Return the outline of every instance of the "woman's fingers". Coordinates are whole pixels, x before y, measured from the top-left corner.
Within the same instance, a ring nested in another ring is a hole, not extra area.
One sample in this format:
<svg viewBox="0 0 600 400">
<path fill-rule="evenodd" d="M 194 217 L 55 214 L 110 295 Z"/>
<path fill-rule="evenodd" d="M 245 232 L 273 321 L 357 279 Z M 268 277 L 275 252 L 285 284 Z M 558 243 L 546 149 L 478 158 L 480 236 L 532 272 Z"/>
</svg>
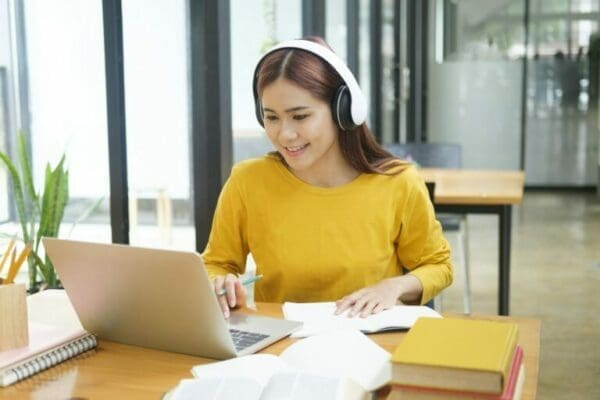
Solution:
<svg viewBox="0 0 600 400">
<path fill-rule="evenodd" d="M 361 298 L 364 292 L 364 289 L 361 289 L 341 299 L 336 302 L 336 309 L 335 314 L 337 315 L 341 314 L 353 306 L 357 300 Z"/>
<path fill-rule="evenodd" d="M 237 301 L 235 305 L 233 306 L 242 306 L 246 304 L 247 291 L 245 286 L 241 284 L 243 283 L 238 279 L 235 283 L 235 292 Z"/>
<path fill-rule="evenodd" d="M 375 291 L 366 289 L 362 289 L 352 294 L 341 299 L 336 302 L 337 307 L 335 313 L 337 315 L 341 314 L 346 311 L 348 311 L 348 317 L 353 317 L 359 315 L 362 317 L 366 317 L 372 314 L 376 314 L 390 307 L 382 297 L 382 296 Z"/>
<path fill-rule="evenodd" d="M 375 311 L 376 307 L 380 304 L 379 300 L 373 298 L 366 302 L 366 303 L 360 312 L 360 317 L 364 318 L 376 313 Z"/>
<path fill-rule="evenodd" d="M 372 294 L 370 293 L 365 293 L 365 294 L 355 301 L 355 302 L 348 314 L 349 317 L 353 317 L 359 314 L 362 316 L 362 312 L 372 299 Z"/>
<path fill-rule="evenodd" d="M 225 285 L 225 278 L 222 276 L 216 276 L 213 282 L 215 292 L 217 299 L 222 311 L 225 318 L 229 318 L 229 306 L 227 303 L 227 298 L 226 291 L 224 294 L 222 290 L 226 290 Z"/>
<path fill-rule="evenodd" d="M 234 308 L 237 303 L 235 286 L 237 281 L 239 283 L 238 279 L 235 275 L 231 274 L 227 274 L 225 278 L 225 285 L 227 301 L 229 308 Z"/>
</svg>

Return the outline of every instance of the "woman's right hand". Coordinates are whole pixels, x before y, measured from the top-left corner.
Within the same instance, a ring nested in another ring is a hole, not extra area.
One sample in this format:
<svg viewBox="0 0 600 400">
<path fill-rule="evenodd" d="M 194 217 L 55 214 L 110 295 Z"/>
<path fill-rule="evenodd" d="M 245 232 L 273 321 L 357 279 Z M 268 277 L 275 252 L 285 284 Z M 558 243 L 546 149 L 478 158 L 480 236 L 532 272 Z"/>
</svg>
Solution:
<svg viewBox="0 0 600 400">
<path fill-rule="evenodd" d="M 237 276 L 232 274 L 228 274 L 225 276 L 217 276 L 213 281 L 214 290 L 223 313 L 224 317 L 228 318 L 230 314 L 230 309 L 244 306 L 246 302 L 246 288 L 241 283 L 241 282 Z"/>
</svg>

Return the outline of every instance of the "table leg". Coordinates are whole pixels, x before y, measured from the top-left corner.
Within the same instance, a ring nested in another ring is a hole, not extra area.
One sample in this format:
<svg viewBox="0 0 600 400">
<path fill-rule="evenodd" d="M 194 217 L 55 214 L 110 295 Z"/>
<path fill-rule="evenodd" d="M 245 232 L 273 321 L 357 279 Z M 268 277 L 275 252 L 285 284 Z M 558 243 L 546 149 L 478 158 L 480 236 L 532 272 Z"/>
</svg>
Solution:
<svg viewBox="0 0 600 400">
<path fill-rule="evenodd" d="M 498 300 L 498 315 L 509 315 L 509 300 L 510 278 L 510 266 L 511 244 L 511 229 L 512 205 L 503 205 L 499 215 L 499 277 Z"/>
</svg>

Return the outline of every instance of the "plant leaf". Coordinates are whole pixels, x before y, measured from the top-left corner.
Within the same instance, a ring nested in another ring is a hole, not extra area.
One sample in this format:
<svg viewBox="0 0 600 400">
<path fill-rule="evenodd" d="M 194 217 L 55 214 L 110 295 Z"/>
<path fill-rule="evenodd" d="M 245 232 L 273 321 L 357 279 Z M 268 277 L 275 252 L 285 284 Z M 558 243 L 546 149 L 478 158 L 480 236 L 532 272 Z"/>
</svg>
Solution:
<svg viewBox="0 0 600 400">
<path fill-rule="evenodd" d="M 52 219 L 53 207 L 52 203 L 55 196 L 56 187 L 55 174 L 52 173 L 49 162 L 46 166 L 45 173 L 44 190 L 42 198 L 42 204 L 40 218 L 40 223 L 38 229 L 36 240 L 36 249 L 42 236 L 49 236 L 50 225 Z"/>
<path fill-rule="evenodd" d="M 11 179 L 19 220 L 21 227 L 24 241 L 29 242 L 29 237 L 26 224 L 29 219 L 27 215 L 23 191 L 18 171 L 6 153 L 0 152 L 0 158 L 6 166 L 11 177 Z"/>
<path fill-rule="evenodd" d="M 38 195 L 35 190 L 34 185 L 33 178 L 31 170 L 31 162 L 29 158 L 26 145 L 25 138 L 23 131 L 19 131 L 18 135 L 17 150 L 19 156 L 21 168 L 22 175 L 24 186 L 26 190 L 30 200 L 31 204 L 35 212 L 39 214 L 40 203 L 39 205 Z"/>
<path fill-rule="evenodd" d="M 46 282 L 47 282 L 49 277 L 47 269 L 43 261 L 36 252 L 31 252 L 30 255 L 34 259 L 35 263 L 33 266 L 33 270 L 34 269 L 38 268 L 42 275 L 42 279 Z M 30 287 L 32 287 L 37 282 L 31 282 L 30 280 Z"/>
<path fill-rule="evenodd" d="M 42 213 L 40 221 L 40 226 L 36 240 L 38 243 L 42 236 L 57 237 L 61 222 L 68 199 L 68 171 L 64 170 L 65 155 L 64 154 L 57 166 L 52 172 L 48 164 L 46 172 L 46 180 L 44 188 L 44 193 L 42 201 Z"/>
<path fill-rule="evenodd" d="M 53 218 L 51 222 L 51 231 L 52 237 L 58 237 L 60 226 L 69 197 L 69 173 L 64 167 L 65 156 L 63 156 L 59 164 L 55 170 L 57 186 L 57 189 L 55 193 L 54 209 Z"/>
</svg>

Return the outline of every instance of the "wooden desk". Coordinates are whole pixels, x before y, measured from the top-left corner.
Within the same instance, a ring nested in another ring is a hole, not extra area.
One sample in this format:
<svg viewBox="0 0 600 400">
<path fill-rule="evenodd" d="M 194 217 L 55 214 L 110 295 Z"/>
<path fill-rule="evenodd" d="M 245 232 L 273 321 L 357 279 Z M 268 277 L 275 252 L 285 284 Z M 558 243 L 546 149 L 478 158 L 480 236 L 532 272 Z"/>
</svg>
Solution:
<svg viewBox="0 0 600 400">
<path fill-rule="evenodd" d="M 435 190 L 434 205 L 437 212 L 461 214 L 494 214 L 499 216 L 499 270 L 498 311 L 499 315 L 509 315 L 510 264 L 511 228 L 512 205 L 522 202 L 524 183 L 524 173 L 519 171 L 466 170 L 462 169 L 434 169 L 424 168 L 419 170 L 426 182 L 435 182 Z"/>
<path fill-rule="evenodd" d="M 213 361 L 208 359 L 130 346 L 101 340 L 97 349 L 63 363 L 12 386 L 0 390 L 0 399 L 111 399 L 120 398 L 132 400 L 141 399 L 159 399 L 162 394 L 174 386 L 183 378 L 191 378 L 191 366 Z M 492 316 L 482 316 L 477 318 L 518 322 L 520 330 L 520 343 L 524 350 L 524 361 L 526 376 L 522 400 L 536 399 L 540 340 L 540 321 L 535 319 Z M 406 334 L 402 332 L 369 335 L 373 340 L 387 350 L 391 352 Z M 258 304 L 259 314 L 281 317 L 281 307 L 277 304 Z M 262 352 L 274 354 L 278 354 L 290 344 L 294 339 L 287 338 L 268 347 Z M 380 394 L 380 398 L 384 398 L 385 390 Z"/>
</svg>

